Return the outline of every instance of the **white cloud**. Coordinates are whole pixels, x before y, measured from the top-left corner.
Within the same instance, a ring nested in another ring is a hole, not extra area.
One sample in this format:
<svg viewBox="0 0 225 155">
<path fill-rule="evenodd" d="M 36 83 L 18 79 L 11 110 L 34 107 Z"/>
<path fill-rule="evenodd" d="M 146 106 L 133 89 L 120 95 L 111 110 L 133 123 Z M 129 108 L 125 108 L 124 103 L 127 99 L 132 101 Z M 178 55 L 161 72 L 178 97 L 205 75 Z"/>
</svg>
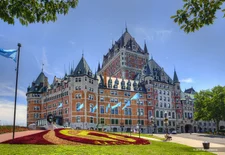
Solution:
<svg viewBox="0 0 225 155">
<path fill-rule="evenodd" d="M 1 108 L 0 117 L 0 121 L 1 119 L 0 125 L 11 125 L 13 124 L 14 110 L 14 102 L 8 100 L 2 99 L 0 99 L 0 110 Z M 16 123 L 14 124 L 22 126 L 26 126 L 27 116 L 26 118 L 27 114 L 27 107 L 28 106 L 24 105 L 17 103 L 16 110 L 17 108 L 16 113 Z"/>
<path fill-rule="evenodd" d="M 135 27 L 135 29 L 136 35 L 137 35 L 141 38 L 143 38 L 148 41 L 156 40 L 158 39 L 164 43 L 168 38 L 169 38 L 173 31 L 171 30 L 163 29 L 159 29 L 149 28 L 143 27 L 137 26 L 139 27 Z"/>
<path fill-rule="evenodd" d="M 180 80 L 180 82 L 187 83 L 194 83 L 193 79 L 191 78 L 188 78 Z"/>
<path fill-rule="evenodd" d="M 9 96 L 7 97 L 11 96 L 15 96 L 15 86 L 9 83 L 0 83 L 0 96 Z M 19 88 L 17 90 L 17 96 L 20 97 L 26 98 L 26 92 L 23 90 Z"/>
</svg>

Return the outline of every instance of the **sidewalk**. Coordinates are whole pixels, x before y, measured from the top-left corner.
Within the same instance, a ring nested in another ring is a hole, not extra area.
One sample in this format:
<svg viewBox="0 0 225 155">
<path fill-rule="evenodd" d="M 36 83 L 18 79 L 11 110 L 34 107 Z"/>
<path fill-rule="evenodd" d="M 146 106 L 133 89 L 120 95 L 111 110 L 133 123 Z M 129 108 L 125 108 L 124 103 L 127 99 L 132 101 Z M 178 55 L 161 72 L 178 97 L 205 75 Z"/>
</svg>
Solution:
<svg viewBox="0 0 225 155">
<path fill-rule="evenodd" d="M 26 136 L 31 134 L 40 133 L 38 132 L 42 132 L 45 130 L 31 130 L 27 131 L 15 132 L 15 138 Z M 12 139 L 13 133 L 7 133 L 3 134 L 0 134 L 0 143 L 4 141 Z"/>
<path fill-rule="evenodd" d="M 181 144 L 193 147 L 199 149 L 203 149 L 202 141 L 188 138 L 178 137 L 172 136 L 172 141 L 168 141 L 171 142 L 172 142 Z M 213 143 L 210 143 L 210 148 L 212 148 L 212 150 L 216 150 L 218 147 L 218 150 L 221 150 L 221 148 L 223 152 L 211 152 L 219 155 L 225 155 L 225 145 Z M 158 135 L 154 135 L 162 138 L 164 138 L 164 134 L 156 134 Z"/>
</svg>

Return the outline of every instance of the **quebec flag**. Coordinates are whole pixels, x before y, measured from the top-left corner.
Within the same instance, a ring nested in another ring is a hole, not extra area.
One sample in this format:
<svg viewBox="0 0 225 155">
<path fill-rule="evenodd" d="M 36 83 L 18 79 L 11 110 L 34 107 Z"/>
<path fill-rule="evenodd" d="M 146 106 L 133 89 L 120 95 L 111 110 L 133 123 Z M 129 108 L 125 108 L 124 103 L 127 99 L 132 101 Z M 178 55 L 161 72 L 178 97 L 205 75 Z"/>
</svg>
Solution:
<svg viewBox="0 0 225 155">
<path fill-rule="evenodd" d="M 120 107 L 121 106 L 121 102 L 118 103 L 110 108 L 112 109 L 112 110 L 116 108 L 116 107 Z"/>
<path fill-rule="evenodd" d="M 16 62 L 16 58 L 17 50 L 15 49 L 10 49 L 8 50 L 0 48 L 0 55 L 1 55 L 7 58 L 11 58 L 12 59 Z"/>
<path fill-rule="evenodd" d="M 132 101 L 128 100 L 124 107 L 121 109 L 123 110 L 128 106 L 132 105 L 131 104 L 131 102 Z"/>
<path fill-rule="evenodd" d="M 57 109 L 61 107 L 62 107 L 62 103 L 60 103 L 58 107 L 57 108 Z"/>
<path fill-rule="evenodd" d="M 136 93 L 130 100 L 136 100 L 140 99 L 140 93 Z"/>
<path fill-rule="evenodd" d="M 94 112 L 97 108 L 97 103 L 96 105 L 92 110 L 91 112 L 94 113 Z"/>
<path fill-rule="evenodd" d="M 81 110 L 84 106 L 84 104 L 80 104 L 78 108 L 77 107 L 77 111 Z"/>
</svg>

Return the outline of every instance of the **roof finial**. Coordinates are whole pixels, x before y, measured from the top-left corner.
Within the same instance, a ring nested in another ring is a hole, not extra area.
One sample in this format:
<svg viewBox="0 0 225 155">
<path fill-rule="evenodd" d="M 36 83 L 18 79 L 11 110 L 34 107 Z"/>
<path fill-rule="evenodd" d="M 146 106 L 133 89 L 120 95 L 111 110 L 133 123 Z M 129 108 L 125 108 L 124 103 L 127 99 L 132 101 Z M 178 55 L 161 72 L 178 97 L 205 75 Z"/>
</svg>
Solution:
<svg viewBox="0 0 225 155">
<path fill-rule="evenodd" d="M 153 54 L 151 54 L 151 59 L 153 59 Z"/>
<path fill-rule="evenodd" d="M 128 32 L 127 23 L 125 21 L 125 32 Z"/>
<path fill-rule="evenodd" d="M 43 69 L 44 63 L 42 63 L 42 71 L 43 73 Z"/>
<path fill-rule="evenodd" d="M 84 50 L 82 50 L 82 57 L 84 57 Z"/>
</svg>

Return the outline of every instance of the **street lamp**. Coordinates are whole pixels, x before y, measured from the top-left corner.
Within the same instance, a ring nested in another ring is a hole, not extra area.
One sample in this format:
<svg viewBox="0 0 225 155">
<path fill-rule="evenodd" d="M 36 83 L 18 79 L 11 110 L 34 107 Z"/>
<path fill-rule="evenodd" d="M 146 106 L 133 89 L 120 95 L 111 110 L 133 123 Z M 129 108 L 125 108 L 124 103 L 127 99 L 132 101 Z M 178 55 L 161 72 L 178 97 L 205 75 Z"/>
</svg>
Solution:
<svg viewBox="0 0 225 155">
<path fill-rule="evenodd" d="M 153 134 L 154 128 L 154 117 L 152 115 L 150 118 L 150 122 L 153 129 L 153 131 L 151 130 L 152 135 Z"/>
<path fill-rule="evenodd" d="M 166 133 L 168 133 L 168 122 L 167 111 L 165 111 L 165 114 L 164 123 L 166 127 Z"/>
</svg>

